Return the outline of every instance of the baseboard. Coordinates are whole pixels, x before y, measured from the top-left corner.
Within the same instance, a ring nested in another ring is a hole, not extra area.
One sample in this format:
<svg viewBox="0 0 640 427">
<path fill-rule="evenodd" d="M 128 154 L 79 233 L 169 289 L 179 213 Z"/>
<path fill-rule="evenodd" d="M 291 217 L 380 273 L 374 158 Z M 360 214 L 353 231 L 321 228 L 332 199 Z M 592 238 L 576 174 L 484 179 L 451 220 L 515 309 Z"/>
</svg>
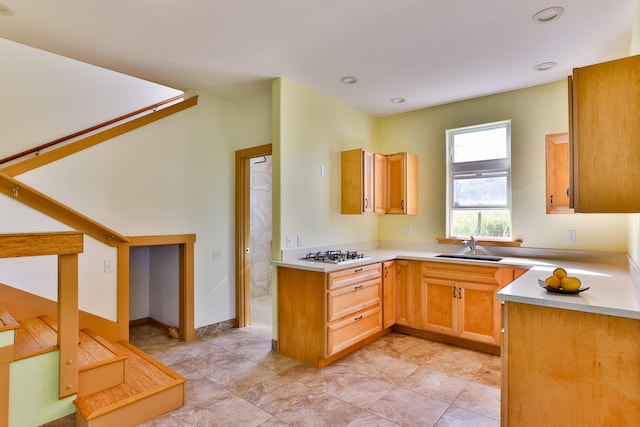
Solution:
<svg viewBox="0 0 640 427">
<path fill-rule="evenodd" d="M 215 334 L 225 330 L 231 329 L 235 327 L 235 319 L 230 319 L 225 321 L 224 321 L 213 324 L 208 325 L 195 329 L 195 338 L 201 338 L 206 336 Z"/>
<path fill-rule="evenodd" d="M 454 345 L 460 347 L 500 356 L 500 346 L 477 342 L 470 340 L 460 338 L 412 328 L 402 325 L 397 324 L 392 326 L 393 332 L 414 336 L 427 339 L 438 342 Z"/>
</svg>

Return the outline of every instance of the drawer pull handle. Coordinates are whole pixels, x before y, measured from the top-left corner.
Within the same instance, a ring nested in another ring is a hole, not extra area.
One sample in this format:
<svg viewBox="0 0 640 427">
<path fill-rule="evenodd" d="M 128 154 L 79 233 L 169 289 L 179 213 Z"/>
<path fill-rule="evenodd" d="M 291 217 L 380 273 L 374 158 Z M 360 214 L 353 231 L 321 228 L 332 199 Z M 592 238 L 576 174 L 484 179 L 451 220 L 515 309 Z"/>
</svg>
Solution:
<svg viewBox="0 0 640 427">
<path fill-rule="evenodd" d="M 359 269 L 355 269 L 354 272 L 357 272 L 355 273 L 363 271 L 363 268 L 357 268 Z"/>
<path fill-rule="evenodd" d="M 363 317 L 363 315 L 361 315 L 357 317 L 353 320 L 357 321 L 362 319 Z"/>
<path fill-rule="evenodd" d="M 363 285 L 362 284 L 354 286 L 354 289 L 359 289 L 363 288 Z"/>
</svg>

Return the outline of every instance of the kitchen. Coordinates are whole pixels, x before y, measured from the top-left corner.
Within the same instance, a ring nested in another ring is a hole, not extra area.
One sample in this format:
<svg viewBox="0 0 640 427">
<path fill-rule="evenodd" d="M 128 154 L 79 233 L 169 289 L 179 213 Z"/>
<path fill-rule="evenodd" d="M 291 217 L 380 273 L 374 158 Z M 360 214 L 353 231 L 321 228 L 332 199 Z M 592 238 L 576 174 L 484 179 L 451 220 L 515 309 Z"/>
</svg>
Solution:
<svg viewBox="0 0 640 427">
<path fill-rule="evenodd" d="M 229 151 L 247 143 L 257 145 L 264 142 L 264 135 L 274 135 L 274 234 L 274 259 L 286 248 L 286 236 L 303 236 L 304 244 L 312 247 L 363 242 L 399 242 L 409 248 L 435 243 L 435 239 L 445 234 L 445 156 L 444 135 L 447 129 L 507 119 L 512 120 L 513 167 L 513 237 L 522 240 L 524 247 L 628 253 L 637 263 L 640 258 L 640 216 L 634 214 L 545 215 L 544 168 L 544 135 L 568 131 L 567 83 L 563 80 L 542 85 L 379 118 L 366 114 L 286 79 L 276 79 L 269 94 L 255 98 L 242 105 L 250 114 L 240 112 L 214 97 L 203 95 L 198 111 L 185 114 L 176 127 L 198 126 L 213 117 L 205 136 L 217 135 L 219 129 L 240 133 L 244 139 L 242 143 L 228 142 Z M 209 278 L 197 284 L 196 295 L 200 303 L 196 312 L 196 327 L 233 319 L 233 286 L 227 282 L 231 272 L 233 247 L 228 231 L 232 226 L 233 208 L 213 207 L 186 200 L 183 207 L 173 203 L 159 204 L 158 215 L 149 223 L 150 211 L 138 206 L 134 209 L 123 199 L 84 199 L 96 189 L 103 194 L 113 194 L 106 182 L 111 172 L 103 156 L 88 155 L 84 159 L 97 166 L 85 183 L 78 182 L 64 167 L 50 166 L 51 173 L 33 173 L 28 179 L 51 194 L 59 181 L 68 186 L 67 197 L 83 212 L 99 212 L 102 219 L 132 234 L 155 233 L 161 231 L 198 232 L 197 276 Z M 340 196 L 336 190 L 340 185 L 340 151 L 361 148 L 388 153 L 402 151 L 415 152 L 419 160 L 420 180 L 419 214 L 415 216 L 354 217 L 340 214 Z M 205 193 L 210 189 L 186 178 L 181 186 L 170 180 L 180 176 L 192 177 L 194 166 L 204 157 L 218 158 L 199 170 L 213 170 L 208 177 L 212 182 L 227 182 L 232 174 L 228 165 L 233 155 L 221 156 L 215 150 L 198 147 L 187 166 L 181 166 L 172 178 L 158 171 L 146 170 L 148 178 L 131 175 L 152 188 L 156 179 L 182 197 L 185 188 Z M 174 126 L 162 125 L 154 130 L 145 130 L 141 139 L 159 140 L 158 153 L 172 145 L 166 129 L 175 130 Z M 220 110 L 235 118 L 255 117 L 256 126 L 251 129 L 230 129 L 219 116 Z M 133 189 L 125 185 L 129 178 L 115 183 L 123 197 L 131 199 Z M 192 212 L 206 208 L 201 215 L 220 219 L 213 232 L 209 223 Z M 110 159 L 127 150 L 120 146 L 101 149 Z M 231 200 L 231 190 L 217 188 L 216 199 Z M 211 254 L 216 247 L 224 248 L 222 257 L 211 262 Z M 164 160 L 159 169 L 171 170 L 173 163 L 158 154 Z M 576 230 L 576 242 L 569 242 L 566 237 L 567 230 Z M 155 152 L 153 147 L 144 146 L 139 153 Z M 99 311 L 111 318 L 111 313 L 99 306 Z M 82 168 L 71 160 L 66 167 Z M 272 115 L 279 126 L 271 126 Z M 127 137 L 127 141 L 140 142 L 134 137 Z M 8 203 L 10 212 L 19 210 Z M 189 218 L 177 224 L 175 218 Z M 118 211 L 128 212 L 125 220 Z"/>
</svg>

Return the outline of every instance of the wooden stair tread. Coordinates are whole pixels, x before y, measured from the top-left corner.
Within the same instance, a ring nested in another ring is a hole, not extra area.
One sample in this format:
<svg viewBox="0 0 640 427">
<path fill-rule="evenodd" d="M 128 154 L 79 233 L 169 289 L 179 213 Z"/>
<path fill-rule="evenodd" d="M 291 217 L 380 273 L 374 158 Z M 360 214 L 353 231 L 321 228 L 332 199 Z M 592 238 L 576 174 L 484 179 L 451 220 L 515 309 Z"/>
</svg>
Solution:
<svg viewBox="0 0 640 427">
<path fill-rule="evenodd" d="M 15 346 L 15 356 L 16 360 L 56 350 L 57 348 L 57 333 L 44 318 L 45 316 L 18 321 L 20 327 L 16 329 Z"/>
<path fill-rule="evenodd" d="M 113 345 L 120 353 L 127 356 L 127 366 L 125 382 L 114 387 L 84 396 L 79 396 L 75 401 L 76 406 L 86 419 L 94 418 L 129 404 L 157 392 L 187 382 L 184 378 L 169 368 L 163 365 L 128 343 L 121 341 Z"/>
<path fill-rule="evenodd" d="M 79 371 L 98 365 L 105 362 L 126 358 L 126 356 L 120 352 L 110 343 L 106 340 L 94 334 L 91 330 L 86 329 L 79 332 L 78 349 L 78 365 Z"/>
<path fill-rule="evenodd" d="M 4 307 L 0 307 L 0 331 L 15 329 L 19 328 L 19 324 L 13 317 Z"/>
</svg>

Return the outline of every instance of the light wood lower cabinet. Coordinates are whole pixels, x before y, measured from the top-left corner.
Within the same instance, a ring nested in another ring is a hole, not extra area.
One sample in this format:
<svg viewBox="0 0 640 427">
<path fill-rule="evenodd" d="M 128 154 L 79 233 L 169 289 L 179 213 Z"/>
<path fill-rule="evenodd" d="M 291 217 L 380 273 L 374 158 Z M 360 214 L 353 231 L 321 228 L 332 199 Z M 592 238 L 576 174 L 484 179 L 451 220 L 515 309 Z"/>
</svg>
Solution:
<svg viewBox="0 0 640 427">
<path fill-rule="evenodd" d="M 507 301 L 505 305 L 502 356 L 501 425 L 522 427 L 555 426 L 640 426 L 640 320 L 533 305 Z"/>
<path fill-rule="evenodd" d="M 500 276 L 501 271 L 500 267 L 491 267 L 444 263 L 435 263 L 423 262 L 422 267 L 421 282 L 423 298 L 423 329 L 484 343 L 500 345 L 500 329 L 501 325 L 500 304 L 496 297 L 496 293 L 502 280 Z"/>
<path fill-rule="evenodd" d="M 382 263 L 376 263 L 342 270 L 328 274 L 290 268 L 278 267 L 278 343 L 280 353 L 314 367 L 321 367 L 358 348 L 370 338 L 382 333 Z"/>
<path fill-rule="evenodd" d="M 419 269 L 419 262 L 407 260 L 396 260 L 395 301 L 396 324 L 416 329 L 419 325 L 418 320 L 420 316 L 419 309 L 420 311 L 420 290 L 419 283 L 416 282 L 415 274 Z"/>
<path fill-rule="evenodd" d="M 383 313 L 383 328 L 388 328 L 392 326 L 396 323 L 396 261 L 388 261 L 383 263 L 383 275 L 382 279 L 383 293 L 382 305 Z"/>
</svg>

